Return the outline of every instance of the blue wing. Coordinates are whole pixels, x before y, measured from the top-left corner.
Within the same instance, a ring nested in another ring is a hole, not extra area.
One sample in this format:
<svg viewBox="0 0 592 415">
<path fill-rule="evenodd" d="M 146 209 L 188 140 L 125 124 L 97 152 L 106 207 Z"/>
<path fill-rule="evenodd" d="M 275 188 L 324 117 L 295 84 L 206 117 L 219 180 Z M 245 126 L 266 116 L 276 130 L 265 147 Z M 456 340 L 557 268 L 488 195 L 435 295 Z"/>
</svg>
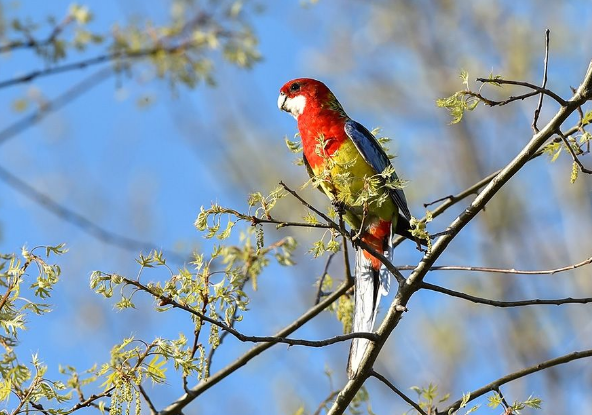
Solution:
<svg viewBox="0 0 592 415">
<path fill-rule="evenodd" d="M 387 155 L 372 133 L 360 124 L 350 119 L 345 124 L 344 131 L 352 141 L 366 162 L 378 173 L 383 172 L 391 163 Z M 404 193 L 401 189 L 389 189 L 391 198 L 402 214 L 407 220 L 411 220 L 411 216 Z M 398 178 L 395 172 L 391 177 L 394 181 Z"/>
</svg>

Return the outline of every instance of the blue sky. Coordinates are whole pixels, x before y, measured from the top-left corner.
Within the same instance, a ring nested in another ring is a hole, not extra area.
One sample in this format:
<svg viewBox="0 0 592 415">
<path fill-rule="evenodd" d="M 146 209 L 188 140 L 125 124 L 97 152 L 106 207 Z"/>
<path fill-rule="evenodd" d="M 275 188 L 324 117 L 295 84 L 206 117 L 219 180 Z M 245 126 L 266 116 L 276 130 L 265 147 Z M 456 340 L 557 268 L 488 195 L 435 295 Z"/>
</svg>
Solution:
<svg viewBox="0 0 592 415">
<path fill-rule="evenodd" d="M 296 187 L 307 179 L 283 143 L 297 131 L 294 119 L 276 108 L 278 89 L 289 79 L 304 76 L 322 79 L 331 87 L 351 116 L 371 128 L 378 126 L 394 140 L 390 148 L 400 156 L 394 162 L 400 174 L 411 181 L 407 194 L 416 217 L 423 213 L 422 203 L 463 190 L 462 180 L 446 171 L 463 168 L 453 161 L 455 128 L 447 126 L 448 117 L 433 104 L 447 84 L 461 88 L 456 71 L 464 66 L 477 76 L 505 68 L 504 51 L 488 51 L 487 34 L 475 32 L 469 40 L 448 27 L 435 30 L 452 55 L 468 56 L 453 65 L 449 80 L 430 78 L 434 85 L 414 83 L 433 68 L 423 66 L 409 42 L 370 42 L 376 35 L 397 28 L 369 26 L 382 6 L 352 2 L 323 1 L 306 7 L 298 2 L 269 2 L 262 13 L 249 16 L 258 36 L 263 60 L 248 71 L 221 64 L 216 69 L 217 86 L 172 92 L 165 83 L 140 77 L 106 80 L 70 105 L 1 146 L 0 163 L 27 183 L 111 231 L 185 253 L 195 248 L 208 252 L 213 245 L 192 226 L 200 207 L 215 202 L 245 211 L 248 194 L 255 190 L 268 191 L 281 179 Z M 0 182 L 0 252 L 18 252 L 21 248 L 65 242 L 71 251 L 59 260 L 63 274 L 51 300 L 55 311 L 43 318 L 30 317 L 29 330 L 21 335 L 21 356 L 38 351 L 54 375 L 58 364 L 69 363 L 83 369 L 108 359 L 110 346 L 131 334 L 150 340 L 156 336 L 176 337 L 179 332 L 191 333 L 191 322 L 182 313 L 154 313 L 149 298 L 138 300 L 138 310 L 115 312 L 112 303 L 91 292 L 87 282 L 93 269 L 135 276 L 135 253 L 103 244 Z M 507 320 L 520 319 L 522 310 L 500 310 L 501 321 L 485 310 L 423 292 L 411 300 L 410 311 L 396 331 L 378 365 L 402 389 L 434 382 L 455 397 L 525 365 L 525 361 L 500 349 Z M 275 347 L 208 392 L 190 407 L 197 413 L 291 413 L 303 402 L 311 413 L 330 390 L 323 370 L 330 369 L 337 388 L 345 381 L 346 343 L 320 349 Z M 578 193 L 560 185 L 569 179 L 570 161 L 565 157 L 552 166 L 545 162 L 529 167 L 510 184 L 523 190 L 510 202 L 527 204 L 525 223 L 531 220 L 561 235 L 579 229 L 585 233 L 592 225 L 584 217 L 591 202 L 590 178 L 582 177 Z M 303 254 L 294 269 L 272 266 L 261 278 L 259 291 L 252 293 L 249 312 L 238 328 L 246 334 L 268 335 L 287 324 L 311 305 L 316 277 L 322 270 L 323 262 Z M 525 5 L 497 2 L 511 20 L 530 22 L 542 55 L 543 28 L 552 27 L 552 46 L 549 85 L 567 95 L 580 79 L 589 60 L 591 40 L 564 32 L 567 22 L 579 15 L 582 28 L 590 28 L 591 6 L 564 7 L 559 18 L 530 19 L 537 2 Z M 484 223 L 472 223 L 443 259 L 444 263 L 534 268 L 572 263 L 591 247 L 590 241 L 568 242 L 539 266 L 528 254 L 539 249 L 534 245 L 492 245 Z M 529 119 L 534 103 L 530 101 L 506 110 L 481 109 L 469 126 L 482 128 L 479 156 L 488 173 L 504 165 L 530 134 Z M 47 78 L 2 90 L 0 130 L 23 115 L 11 111 L 12 102 L 37 88 L 52 98 L 91 73 L 91 69 Z M 589 345 L 590 323 L 581 325 L 579 334 L 558 326 L 565 316 L 549 313 L 537 320 L 553 355 L 536 355 L 530 364 Z M 161 5 L 145 10 L 140 1 L 93 3 L 96 18 L 91 27 L 104 30 L 113 22 L 148 16 L 158 22 L 165 10 Z M 509 279 L 491 276 L 489 280 L 432 273 L 432 282 L 501 295 Z M 60 17 L 70 2 L 23 2 L 17 7 L 4 5 L 5 14 L 40 18 L 51 12 Z M 1 57 L 0 81 L 43 66 L 26 51 Z M 381 385 L 371 380 L 368 385 L 375 413 L 402 413 L 406 407 Z M 341 333 L 333 315 L 325 314 L 296 333 L 295 337 L 320 339 Z M 575 411 L 582 403 L 589 370 L 580 362 L 581 373 L 565 383 Z M 549 296 L 553 293 L 552 278 L 542 277 L 535 282 L 521 282 L 518 296 Z M 517 399 L 546 390 L 547 382 L 540 374 L 512 389 Z M 177 380 L 155 388 L 155 404 L 164 406 L 181 394 Z M 214 370 L 249 348 L 229 338 L 217 357 Z M 575 277 L 566 277 L 565 286 L 556 289 L 566 296 L 591 287 Z M 415 263 L 421 258 L 410 243 L 396 251 L 400 264 Z M 465 207 L 461 204 L 432 225 L 437 232 Z M 525 249 L 518 263 L 505 263 L 504 250 Z M 540 65 L 528 62 L 526 75 L 540 79 Z M 139 108 L 136 100 L 146 94 L 155 100 L 151 106 Z M 579 310 L 569 314 L 574 321 L 589 321 L 589 315 Z M 564 210 L 560 193 L 570 205 L 581 199 L 581 209 Z M 400 103 L 397 96 L 416 90 L 413 102 Z M 301 206 L 288 203 L 284 212 L 302 214 Z M 459 366 L 457 358 L 467 363 L 449 380 L 449 371 Z M 300 232 L 304 253 L 312 235 Z M 361 92 L 371 90 L 382 97 L 374 102 Z M 165 276 L 153 271 L 144 277 L 161 279 Z M 422 42 L 423 31 L 408 35 Z M 498 125 L 505 111 L 515 112 Z M 551 103 L 542 114 L 547 117 L 554 107 Z M 483 253 L 493 246 L 496 256 Z M 229 154 L 229 150 L 240 146 L 241 152 Z M 282 234 L 270 233 L 268 241 Z M 492 349 L 499 357 L 491 361 Z"/>
</svg>

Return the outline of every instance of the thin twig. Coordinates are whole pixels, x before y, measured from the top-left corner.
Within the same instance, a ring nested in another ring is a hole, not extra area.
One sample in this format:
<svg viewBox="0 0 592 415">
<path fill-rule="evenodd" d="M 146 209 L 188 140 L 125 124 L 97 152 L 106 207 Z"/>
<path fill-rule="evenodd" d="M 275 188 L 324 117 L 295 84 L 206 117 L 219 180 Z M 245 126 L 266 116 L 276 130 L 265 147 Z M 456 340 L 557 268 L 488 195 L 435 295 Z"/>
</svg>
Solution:
<svg viewBox="0 0 592 415">
<path fill-rule="evenodd" d="M 575 304 L 585 304 L 592 303 L 592 297 L 584 298 L 572 298 L 572 297 L 557 299 L 537 299 L 514 301 L 503 301 L 493 300 L 475 296 L 436 285 L 424 282 L 422 282 L 420 287 L 428 290 L 438 292 L 454 297 L 463 299 L 475 303 L 504 308 L 537 305 L 552 305 Z"/>
<path fill-rule="evenodd" d="M 387 379 L 382 375 L 373 370 L 370 374 L 370 376 L 374 377 L 382 382 L 394 392 L 398 395 L 406 402 L 422 415 L 428 415 L 417 403 L 412 400 L 396 387 Z"/>
<path fill-rule="evenodd" d="M 492 107 L 499 106 L 503 106 L 518 100 L 523 100 L 530 97 L 535 96 L 540 93 L 534 91 L 516 96 L 511 96 L 506 99 L 501 101 L 497 101 L 487 98 L 480 93 L 471 91 L 462 91 L 462 94 L 476 98 L 483 102 L 486 105 Z"/>
<path fill-rule="evenodd" d="M 479 193 L 480 189 L 486 186 L 495 178 L 496 178 L 501 171 L 501 169 L 492 173 L 487 176 L 456 195 L 444 197 L 423 205 L 426 207 L 441 200 L 445 200 L 444 202 L 431 212 L 432 217 L 434 218 L 440 215 L 457 203 L 472 195 Z M 581 128 L 579 124 L 568 129 L 563 134 L 567 136 L 574 134 Z M 531 161 L 546 153 L 544 148 L 539 148 L 528 161 Z M 402 243 L 406 238 L 402 236 L 397 236 L 392 245 L 395 247 Z M 561 141 L 561 138 L 557 137 L 553 142 L 557 142 Z M 422 220 L 426 220 L 425 216 Z"/>
<path fill-rule="evenodd" d="M 136 240 L 107 230 L 96 224 L 84 216 L 58 203 L 49 196 L 40 192 L 19 178 L 0 166 L 0 180 L 30 199 L 43 206 L 49 211 L 58 217 L 74 225 L 85 232 L 99 240 L 108 244 L 117 246 L 124 249 L 134 251 L 150 251 L 155 249 L 159 245 L 148 242 Z M 166 250 L 161 250 L 166 256 L 177 262 L 181 263 L 185 261 L 186 257 L 175 252 Z"/>
<path fill-rule="evenodd" d="M 42 47 L 47 46 L 55 41 L 55 40 L 74 19 L 69 13 L 60 23 L 55 26 L 49 36 L 44 40 L 39 41 L 33 38 L 29 38 L 27 41 L 19 40 L 11 41 L 0 46 L 0 54 L 8 52 L 12 52 L 19 49 L 38 48 Z"/>
<path fill-rule="evenodd" d="M 521 275 L 552 275 L 554 274 L 572 270 L 582 267 L 586 265 L 592 264 L 592 257 L 590 257 L 585 260 L 575 264 L 559 268 L 544 270 L 525 270 L 507 269 L 484 267 L 462 266 L 436 266 L 430 267 L 430 271 L 471 271 Z M 397 269 L 402 270 L 412 270 L 417 267 L 413 265 L 404 265 L 402 266 L 396 266 Z"/>
<path fill-rule="evenodd" d="M 33 71 L 21 76 L 6 80 L 0 82 L 0 89 L 19 84 L 33 81 L 35 79 L 74 70 L 83 69 L 112 61 L 123 60 L 134 60 L 154 56 L 160 53 L 165 53 L 172 54 L 185 51 L 194 45 L 193 41 L 187 40 L 175 45 L 167 46 L 163 46 L 159 43 L 156 47 L 135 51 L 119 51 L 111 52 L 75 62 Z"/>
<path fill-rule="evenodd" d="M 36 124 L 46 116 L 62 108 L 110 77 L 114 74 L 110 68 L 103 68 L 84 79 L 66 91 L 61 95 L 50 101 L 42 104 L 38 110 L 22 118 L 1 131 L 0 132 L 0 145 Z"/>
<path fill-rule="evenodd" d="M 116 388 L 113 386 L 103 392 L 99 394 L 94 394 L 90 396 L 85 400 L 81 402 L 79 402 L 63 413 L 65 415 L 72 413 L 82 408 L 92 406 L 95 402 L 97 400 L 102 398 L 111 396 L 111 392 Z"/>
<path fill-rule="evenodd" d="M 321 298 L 324 294 L 322 288 L 325 278 L 328 274 L 328 270 L 332 260 L 336 253 L 332 252 L 328 257 L 325 264 L 323 271 L 318 283 L 318 287 L 314 303 L 315 305 L 319 303 Z"/>
<path fill-rule="evenodd" d="M 574 150 L 568 141 L 565 135 L 564 135 L 558 128 L 557 133 L 561 138 L 571 155 L 573 160 L 578 166 L 582 172 L 588 174 L 592 174 L 592 170 L 585 168 L 577 156 Z"/>
<path fill-rule="evenodd" d="M 220 321 L 214 319 L 190 307 L 176 301 L 171 298 L 157 292 L 137 281 L 123 277 L 124 282 L 152 295 L 156 299 L 160 300 L 160 305 L 163 306 L 169 305 L 175 308 L 181 309 L 188 312 L 205 321 L 218 327 L 223 330 L 228 332 L 242 342 L 267 343 L 284 343 L 291 346 L 298 345 L 312 347 L 322 347 L 349 340 L 355 338 L 364 338 L 375 341 L 379 338 L 375 333 L 367 332 L 359 332 L 336 336 L 322 340 L 312 340 L 294 339 L 278 336 L 254 336 L 244 335 L 232 327 Z"/>
<path fill-rule="evenodd" d="M 196 385 L 166 408 L 160 411 L 159 415 L 170 415 L 177 414 L 186 406 L 197 397 L 242 367 L 255 357 L 270 348 L 277 343 L 260 343 L 249 350 L 230 364 Z M 325 298 L 317 305 L 312 307 L 298 318 L 277 333 L 275 336 L 284 337 L 289 335 L 318 315 L 350 289 L 353 284 L 351 279 L 346 279 L 336 290 Z"/>
<path fill-rule="evenodd" d="M 494 391 L 498 393 L 499 397 L 501 398 L 502 404 L 506 410 L 510 407 L 510 406 L 506 400 L 499 386 L 494 387 Z"/>
<path fill-rule="evenodd" d="M 324 220 L 331 223 L 334 223 L 327 215 L 320 211 L 310 204 L 300 196 L 293 190 L 288 187 L 283 181 L 280 181 L 280 186 L 281 186 L 294 197 L 299 200 L 302 204 L 310 210 L 317 214 L 319 216 Z"/>
<path fill-rule="evenodd" d="M 552 91 L 527 82 L 521 81 L 508 80 L 504 79 L 496 78 L 488 79 L 490 78 L 477 78 L 478 82 L 486 83 L 501 84 L 514 85 L 521 86 L 532 89 L 532 90 L 546 95 L 552 98 L 557 102 L 563 107 L 567 106 L 567 101 L 562 98 L 554 92 Z"/>
<path fill-rule="evenodd" d="M 329 396 L 322 401 L 317 408 L 317 410 L 312 414 L 315 415 L 320 415 L 322 410 L 326 408 L 328 403 L 332 401 L 337 395 L 340 391 L 334 391 L 329 394 Z"/>
<path fill-rule="evenodd" d="M 592 349 L 576 352 L 575 352 L 553 359 L 545 361 L 530 367 L 507 375 L 500 378 L 481 388 L 469 393 L 469 402 L 491 391 L 494 391 L 501 386 L 512 381 L 551 367 L 567 363 L 579 359 L 590 357 L 592 357 Z M 445 409 L 437 412 L 437 415 L 444 415 L 453 413 L 459 409 L 463 400 L 459 400 L 454 403 Z"/>
<path fill-rule="evenodd" d="M 504 186 L 533 156 L 576 109 L 592 97 L 592 62 L 590 62 L 583 80 L 575 94 L 557 112 L 539 133 L 535 134 L 522 149 L 479 194 L 472 202 L 447 228 L 451 231 L 441 237 L 434 243 L 430 252 L 425 254 L 421 261 L 413 272 L 399 288 L 398 292 L 377 332 L 380 338 L 377 342 L 370 344 L 367 349 L 358 372 L 362 375 L 355 376 L 348 381 L 335 400 L 327 415 L 339 415 L 344 413 L 366 380 L 363 374 L 368 373 L 379 355 L 386 341 L 401 320 L 402 314 L 401 307 L 406 306 L 412 295 L 420 289 L 424 278 L 433 264 L 444 252 L 452 241 L 466 225 L 470 222 L 485 208 L 488 203 Z"/>
<path fill-rule="evenodd" d="M 140 392 L 147 404 L 152 415 L 156 415 L 159 413 L 158 412 L 155 407 L 145 390 L 141 384 L 139 384 L 138 387 Z"/>
<path fill-rule="evenodd" d="M 542 88 L 546 88 L 547 80 L 548 61 L 549 55 L 549 44 L 550 30 L 546 28 L 545 35 L 545 49 L 544 68 L 543 77 Z M 532 126 L 535 134 L 539 132 L 537 125 L 537 123 L 542 107 L 544 95 L 545 94 L 541 93 L 539 99 L 537 107 L 535 110 L 534 115 Z"/>
</svg>

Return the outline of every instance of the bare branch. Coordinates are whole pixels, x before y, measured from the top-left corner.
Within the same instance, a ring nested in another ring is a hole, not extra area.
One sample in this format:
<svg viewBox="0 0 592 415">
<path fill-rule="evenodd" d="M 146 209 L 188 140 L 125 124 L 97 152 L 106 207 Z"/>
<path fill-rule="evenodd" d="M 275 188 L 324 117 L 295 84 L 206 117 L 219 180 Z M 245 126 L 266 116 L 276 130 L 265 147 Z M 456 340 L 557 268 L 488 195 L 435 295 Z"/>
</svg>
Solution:
<svg viewBox="0 0 592 415">
<path fill-rule="evenodd" d="M 375 371 L 371 371 L 370 375 L 381 381 L 395 393 L 398 395 L 406 402 L 422 415 L 428 415 L 417 403 L 412 400 L 396 387 L 382 375 Z"/>
<path fill-rule="evenodd" d="M 38 110 L 22 118 L 9 126 L 0 132 L 0 144 L 3 144 L 10 139 L 21 133 L 25 130 L 35 125 L 46 116 L 62 108 L 110 77 L 114 73 L 109 68 L 103 68 L 86 78 L 63 93 L 63 94 L 48 102 L 42 104 Z"/>
<path fill-rule="evenodd" d="M 322 287 L 326 276 L 328 275 L 328 270 L 332 260 L 335 255 L 335 253 L 331 253 L 328 257 L 326 261 L 325 266 L 322 273 L 318 283 L 318 287 L 314 303 L 315 305 L 319 303 L 321 298 L 323 295 Z"/>
<path fill-rule="evenodd" d="M 147 393 L 141 384 L 139 384 L 138 387 L 140 392 L 142 396 L 146 402 L 149 408 L 151 415 L 157 415 L 158 413 L 154 405 L 149 397 Z"/>
<path fill-rule="evenodd" d="M 6 80 L 0 82 L 0 89 L 23 83 L 27 83 L 39 78 L 47 76 L 86 68 L 113 61 L 122 60 L 136 60 L 156 55 L 160 53 L 164 53 L 171 54 L 185 51 L 193 47 L 194 43 L 190 41 L 183 41 L 181 43 L 169 46 L 163 46 L 159 44 L 151 48 L 135 51 L 128 52 L 122 51 L 111 52 L 75 62 L 33 71 L 21 76 Z"/>
<path fill-rule="evenodd" d="M 160 411 L 158 415 L 169 415 L 178 414 L 181 410 L 198 396 L 227 377 L 246 364 L 252 359 L 277 343 L 262 343 L 255 346 L 233 362 L 207 379 L 202 381 L 180 397 L 173 403 L 166 408 Z M 317 305 L 310 309 L 297 319 L 283 329 L 276 333 L 276 337 L 284 337 L 289 335 L 312 319 L 334 302 L 350 288 L 353 284 L 351 279 L 347 279 L 336 290 Z"/>
<path fill-rule="evenodd" d="M 567 106 L 568 102 L 552 91 L 547 89 L 527 82 L 502 79 L 498 78 L 491 79 L 487 78 L 477 78 L 478 82 L 486 83 L 514 85 L 521 86 L 534 90 L 537 93 L 530 93 L 525 95 L 524 97 L 536 95 L 539 93 L 546 95 L 552 98 L 557 102 L 563 107 Z"/>
<path fill-rule="evenodd" d="M 293 190 L 288 187 L 283 181 L 280 181 L 280 186 L 281 186 L 294 197 L 299 200 L 302 204 L 310 210 L 317 214 L 321 218 L 329 223 L 334 223 L 327 215 L 317 209 L 306 201 L 301 197 Z"/>
<path fill-rule="evenodd" d="M 551 367 L 567 363 L 579 359 L 590 357 L 592 357 L 592 349 L 572 353 L 540 363 L 525 369 L 512 373 L 500 378 L 481 388 L 474 391 L 470 392 L 469 402 L 491 391 L 495 391 L 501 386 L 512 381 Z M 453 412 L 459 409 L 462 401 L 458 400 L 447 408 L 442 411 L 438 411 L 436 415 L 445 415 Z"/>
<path fill-rule="evenodd" d="M 320 415 L 322 410 L 325 409 L 328 404 L 336 397 L 339 392 L 340 391 L 333 391 L 320 403 L 313 415 Z"/>
<path fill-rule="evenodd" d="M 585 168 L 577 156 L 574 150 L 568 141 L 565 135 L 559 130 L 558 129 L 557 133 L 560 137 L 570 153 L 574 162 L 576 163 L 582 172 L 588 174 L 592 174 L 592 170 Z"/>
<path fill-rule="evenodd" d="M 516 96 L 511 96 L 506 99 L 501 101 L 497 101 L 487 98 L 480 93 L 471 91 L 463 91 L 462 94 L 465 95 L 477 98 L 481 101 L 486 105 L 491 107 L 498 106 L 503 106 L 518 100 L 523 100 L 530 97 L 535 96 L 539 93 L 536 91 L 531 92 Z"/>
<path fill-rule="evenodd" d="M 49 196 L 40 192 L 1 166 L 0 167 L 0 180 L 46 209 L 58 217 L 76 226 L 97 239 L 101 241 L 127 250 L 140 251 L 150 251 L 155 249 L 159 245 L 148 242 L 136 240 L 107 230 L 96 224 L 84 216 L 58 203 Z M 173 260 L 181 263 L 185 261 L 185 256 L 172 251 L 162 250 L 165 255 Z"/>
<path fill-rule="evenodd" d="M 284 343 L 292 346 L 297 345 L 312 347 L 323 347 L 355 338 L 365 338 L 374 341 L 378 340 L 378 334 L 369 332 L 359 332 L 336 336 L 327 339 L 315 341 L 311 340 L 293 339 L 280 336 L 254 336 L 244 335 L 232 327 L 222 322 L 212 318 L 190 307 L 180 303 L 167 296 L 158 293 L 148 287 L 137 281 L 122 277 L 124 282 L 152 295 L 155 298 L 160 300 L 160 306 L 170 305 L 171 307 L 181 309 L 194 315 L 202 320 L 214 325 L 227 332 L 243 342 L 266 343 Z"/>
<path fill-rule="evenodd" d="M 470 301 L 474 303 L 483 304 L 502 308 L 528 306 L 533 305 L 552 305 L 575 304 L 585 304 L 592 303 L 592 298 L 570 298 L 572 297 L 557 299 L 536 299 L 516 301 L 504 301 L 492 300 L 475 296 L 436 285 L 424 282 L 421 282 L 421 288 L 422 288 Z"/>
<path fill-rule="evenodd" d="M 592 61 L 590 63 L 582 83 L 570 100 L 565 102 L 554 116 L 541 131 L 533 136 L 530 141 L 511 162 L 496 175 L 465 210 L 455 219 L 449 227 L 449 232 L 439 238 L 432 247 L 431 252 L 425 254 L 421 261 L 414 271 L 400 287 L 396 297 L 392 303 L 383 322 L 377 331 L 380 340 L 369 345 L 362 359 L 357 376 L 349 380 L 338 396 L 327 415 L 335 415 L 343 413 L 365 381 L 366 377 L 384 344 L 401 319 L 402 314 L 401 307 L 405 307 L 410 298 L 421 286 L 423 279 L 433 264 L 446 249 L 448 245 L 454 238 L 486 205 L 497 192 L 533 157 L 544 143 L 551 138 L 556 130 L 560 128 L 563 122 L 580 106 L 592 97 Z"/>
<path fill-rule="evenodd" d="M 546 28 L 545 35 L 545 49 L 544 68 L 543 77 L 542 88 L 545 88 L 547 83 L 548 57 L 549 59 L 549 44 L 550 30 Z M 544 95 L 545 94 L 541 93 L 539 99 L 537 107 L 535 110 L 534 115 L 532 126 L 534 133 L 537 133 L 539 130 L 537 126 L 537 123 L 542 107 Z"/>
<path fill-rule="evenodd" d="M 484 267 L 462 266 L 434 266 L 430 267 L 429 271 L 470 271 L 507 274 L 524 275 L 551 275 L 576 269 L 587 265 L 592 264 L 592 257 L 590 257 L 585 260 L 575 264 L 559 268 L 544 270 L 525 270 L 507 269 Z M 400 270 L 414 270 L 417 266 L 409 265 L 399 265 L 395 267 Z"/>
<path fill-rule="evenodd" d="M 111 396 L 111 392 L 116 388 L 111 386 L 110 388 L 103 392 L 99 394 L 93 394 L 83 401 L 79 402 L 64 412 L 61 412 L 65 415 L 67 415 L 85 407 L 94 406 L 96 400 L 103 398 Z"/>
</svg>

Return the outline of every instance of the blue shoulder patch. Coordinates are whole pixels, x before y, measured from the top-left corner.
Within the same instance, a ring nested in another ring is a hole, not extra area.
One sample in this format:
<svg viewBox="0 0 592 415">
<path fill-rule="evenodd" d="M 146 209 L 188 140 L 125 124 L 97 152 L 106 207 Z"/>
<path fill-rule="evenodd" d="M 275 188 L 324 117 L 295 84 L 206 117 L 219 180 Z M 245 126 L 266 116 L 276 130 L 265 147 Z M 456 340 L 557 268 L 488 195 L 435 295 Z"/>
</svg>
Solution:
<svg viewBox="0 0 592 415">
<path fill-rule="evenodd" d="M 377 174 L 383 172 L 391 163 L 387 155 L 372 133 L 359 123 L 350 119 L 345 124 L 344 130 L 362 156 L 365 161 L 374 169 Z M 404 193 L 402 189 L 389 189 L 391 197 L 403 216 L 409 221 L 411 217 Z M 395 172 L 391 177 L 394 181 L 398 178 Z"/>
</svg>

